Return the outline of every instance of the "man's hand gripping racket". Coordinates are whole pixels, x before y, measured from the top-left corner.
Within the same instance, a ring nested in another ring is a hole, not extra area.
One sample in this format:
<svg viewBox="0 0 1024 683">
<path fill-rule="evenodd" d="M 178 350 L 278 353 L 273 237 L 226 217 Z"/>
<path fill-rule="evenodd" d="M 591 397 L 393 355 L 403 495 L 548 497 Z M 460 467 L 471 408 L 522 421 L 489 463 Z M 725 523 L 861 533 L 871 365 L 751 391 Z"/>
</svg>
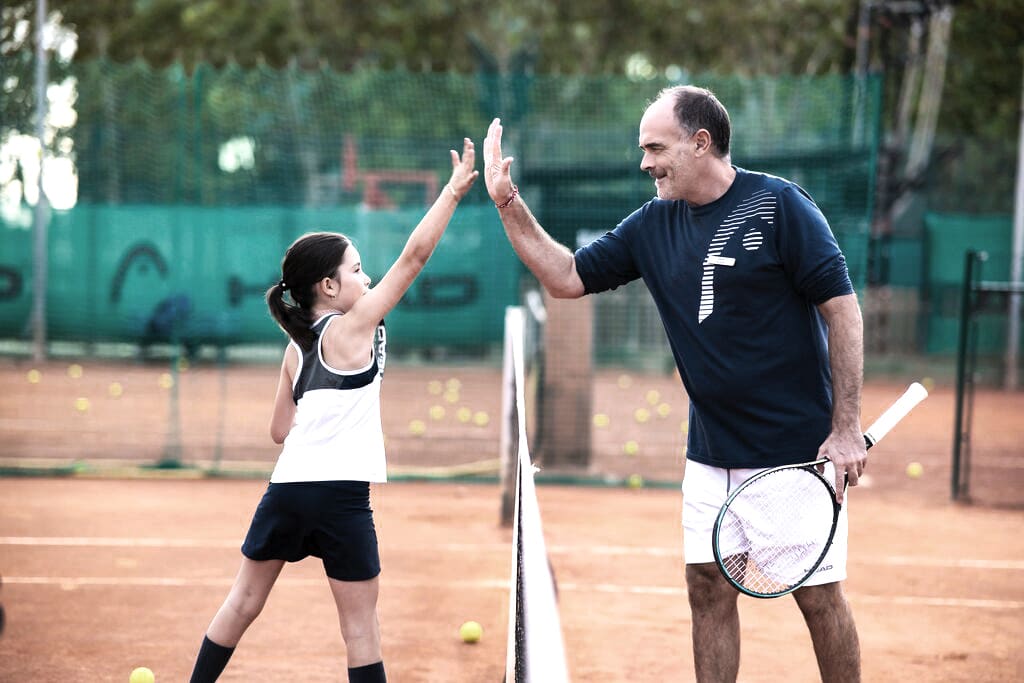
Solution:
<svg viewBox="0 0 1024 683">
<path fill-rule="evenodd" d="M 811 462 L 775 467 L 756 474 L 741 484 L 728 498 L 721 508 L 713 530 L 713 549 L 716 562 L 724 577 L 738 590 L 753 597 L 768 598 L 784 595 L 798 588 L 812 576 L 824 558 L 833 540 L 840 510 L 833 485 L 818 470 L 828 459 L 820 459 Z M 865 444 L 869 449 L 877 443 L 928 394 L 922 385 L 916 382 L 864 432 Z"/>
</svg>

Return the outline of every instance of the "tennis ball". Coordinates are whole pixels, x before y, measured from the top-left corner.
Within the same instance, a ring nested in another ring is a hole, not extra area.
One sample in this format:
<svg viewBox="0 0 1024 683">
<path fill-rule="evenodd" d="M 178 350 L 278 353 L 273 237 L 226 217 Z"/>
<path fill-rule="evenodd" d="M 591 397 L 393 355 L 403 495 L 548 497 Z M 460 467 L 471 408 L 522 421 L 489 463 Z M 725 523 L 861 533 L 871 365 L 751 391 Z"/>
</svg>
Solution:
<svg viewBox="0 0 1024 683">
<path fill-rule="evenodd" d="M 482 627 L 477 621 L 467 621 L 460 626 L 459 633 L 462 640 L 467 643 L 475 643 L 479 641 L 484 633 Z"/>
<path fill-rule="evenodd" d="M 645 396 L 647 403 L 653 406 L 658 404 L 660 400 L 660 391 L 652 389 L 647 392 Z"/>
<path fill-rule="evenodd" d="M 426 430 L 426 426 L 423 421 L 418 419 L 413 419 L 409 424 L 409 431 L 414 435 L 420 435 L 424 434 Z"/>
<path fill-rule="evenodd" d="M 30 369 L 27 374 L 27 381 L 32 384 L 38 384 L 41 380 L 41 373 L 36 369 Z"/>
<path fill-rule="evenodd" d="M 617 386 L 622 389 L 625 389 L 631 386 L 632 382 L 632 378 L 628 375 L 622 373 L 617 379 Z"/>
<path fill-rule="evenodd" d="M 174 384 L 174 380 L 173 376 L 169 373 L 162 373 L 159 378 L 158 381 L 160 387 L 166 389 L 170 389 Z"/>
<path fill-rule="evenodd" d="M 906 472 L 907 476 L 911 478 L 919 478 L 923 473 L 923 466 L 918 462 L 912 462 L 907 465 Z"/>
<path fill-rule="evenodd" d="M 602 413 L 598 413 L 593 416 L 593 423 L 595 427 L 602 428 L 607 427 L 610 423 L 610 419 L 608 415 Z"/>
<path fill-rule="evenodd" d="M 120 383 L 115 381 L 110 384 L 108 388 L 108 392 L 111 397 L 116 398 L 120 397 L 123 393 L 123 387 Z"/>
<path fill-rule="evenodd" d="M 456 378 L 451 378 L 447 380 L 446 385 L 447 390 L 453 392 L 458 392 L 461 388 L 461 382 Z"/>
<path fill-rule="evenodd" d="M 478 411 L 473 415 L 473 420 L 476 425 L 480 427 L 486 426 L 489 422 L 489 418 L 488 414 L 484 411 Z"/>
<path fill-rule="evenodd" d="M 67 372 L 68 376 L 74 379 L 80 378 L 83 374 L 83 370 L 82 366 L 76 363 L 68 366 Z"/>
<path fill-rule="evenodd" d="M 635 440 L 631 440 L 624 443 L 623 450 L 626 455 L 632 456 L 637 454 L 639 450 L 639 444 Z"/>
<path fill-rule="evenodd" d="M 469 422 L 472 418 L 472 412 L 469 408 L 465 407 L 460 407 L 456 412 L 456 416 L 459 422 L 465 423 Z"/>
<path fill-rule="evenodd" d="M 155 683 L 155 677 L 152 671 L 146 667 L 137 667 L 131 673 L 129 679 L 129 683 Z"/>
<path fill-rule="evenodd" d="M 657 413 L 660 417 L 665 418 L 671 413 L 671 407 L 668 403 L 662 402 L 657 407 Z"/>
<path fill-rule="evenodd" d="M 429 414 L 432 419 L 436 420 L 440 420 L 444 418 L 446 412 L 444 407 L 440 405 L 433 405 L 429 410 Z"/>
<path fill-rule="evenodd" d="M 934 379 L 930 377 L 926 377 L 922 379 L 921 383 L 927 391 L 931 392 L 934 388 Z"/>
<path fill-rule="evenodd" d="M 435 395 L 440 395 L 443 391 L 443 384 L 437 380 L 433 380 L 428 383 L 428 393 Z"/>
<path fill-rule="evenodd" d="M 444 400 L 449 403 L 453 404 L 459 402 L 460 395 L 458 390 L 447 390 L 444 394 Z"/>
<path fill-rule="evenodd" d="M 634 415 L 635 420 L 640 423 L 646 423 L 650 418 L 650 412 L 645 408 L 639 408 L 635 410 Z"/>
<path fill-rule="evenodd" d="M 74 403 L 75 409 L 81 412 L 85 412 L 89 410 L 90 406 L 90 402 L 88 398 L 82 397 L 78 397 Z"/>
<path fill-rule="evenodd" d="M 631 474 L 627 479 L 627 486 L 632 489 L 637 489 L 642 487 L 644 483 L 643 477 L 638 474 Z"/>
</svg>

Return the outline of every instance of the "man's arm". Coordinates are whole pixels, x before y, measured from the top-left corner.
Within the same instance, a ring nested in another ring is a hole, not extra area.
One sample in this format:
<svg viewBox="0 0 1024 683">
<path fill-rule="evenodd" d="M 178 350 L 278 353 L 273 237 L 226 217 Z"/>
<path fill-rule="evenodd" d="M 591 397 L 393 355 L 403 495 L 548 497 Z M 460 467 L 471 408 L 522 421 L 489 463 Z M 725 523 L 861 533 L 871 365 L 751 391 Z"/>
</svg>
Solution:
<svg viewBox="0 0 1024 683">
<path fill-rule="evenodd" d="M 490 124 L 484 144 L 484 175 L 488 193 L 496 205 L 506 233 L 517 255 L 552 296 L 558 298 L 577 298 L 584 295 L 585 288 L 575 268 L 575 260 L 571 251 L 551 237 L 540 225 L 518 193 L 511 180 L 510 169 L 513 159 L 501 157 L 501 143 L 502 127 L 498 118 Z"/>
<path fill-rule="evenodd" d="M 829 356 L 833 388 L 833 406 L 832 431 L 819 450 L 819 457 L 828 457 L 835 466 L 837 501 L 842 502 L 844 488 L 843 481 L 846 476 L 851 486 L 855 486 L 866 465 L 867 452 L 860 424 L 861 396 L 863 381 L 863 326 L 860 308 L 855 293 L 835 297 L 819 305 L 818 309 L 828 325 Z"/>
</svg>

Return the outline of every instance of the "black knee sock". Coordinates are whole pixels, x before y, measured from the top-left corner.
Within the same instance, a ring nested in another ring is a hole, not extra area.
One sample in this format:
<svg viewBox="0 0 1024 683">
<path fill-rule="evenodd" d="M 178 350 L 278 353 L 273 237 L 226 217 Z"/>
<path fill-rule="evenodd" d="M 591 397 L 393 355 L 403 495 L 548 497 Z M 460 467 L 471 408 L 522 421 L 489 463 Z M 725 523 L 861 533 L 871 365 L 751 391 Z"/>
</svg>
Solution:
<svg viewBox="0 0 1024 683">
<path fill-rule="evenodd" d="M 382 661 L 376 663 L 354 668 L 348 668 L 348 676 L 349 683 L 386 683 L 386 678 L 384 666 Z"/>
<path fill-rule="evenodd" d="M 204 636 L 189 683 L 211 683 L 216 681 L 226 666 L 235 648 L 222 646 L 212 641 Z"/>
</svg>

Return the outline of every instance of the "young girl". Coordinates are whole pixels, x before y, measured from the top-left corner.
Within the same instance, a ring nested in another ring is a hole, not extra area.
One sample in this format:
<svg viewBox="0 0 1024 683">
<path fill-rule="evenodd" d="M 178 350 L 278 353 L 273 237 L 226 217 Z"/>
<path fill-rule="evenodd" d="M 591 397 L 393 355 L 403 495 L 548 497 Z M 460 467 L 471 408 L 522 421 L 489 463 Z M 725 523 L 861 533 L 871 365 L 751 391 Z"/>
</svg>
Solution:
<svg viewBox="0 0 1024 683">
<path fill-rule="evenodd" d="M 348 680 L 355 683 L 385 681 L 377 613 L 379 554 L 369 498 L 369 483 L 387 480 L 378 391 L 385 362 L 384 316 L 394 307 L 423 268 L 461 200 L 477 178 L 474 144 L 466 137 L 461 157 L 453 149 L 451 179 L 410 236 L 400 256 L 375 288 L 370 289 L 370 278 L 362 271 L 359 253 L 346 237 L 332 233 L 306 234 L 291 245 L 282 262 L 282 279 L 266 293 L 270 313 L 291 339 L 283 359 L 270 429 L 273 440 L 284 445 L 266 491 L 256 511 L 242 548 L 242 563 L 230 593 L 207 629 L 192 674 L 191 683 L 215 681 L 224 669 L 243 633 L 259 614 L 285 562 L 294 562 L 311 555 L 321 558 L 335 602 L 347 652 Z M 286 291 L 294 303 L 284 301 Z"/>
</svg>

